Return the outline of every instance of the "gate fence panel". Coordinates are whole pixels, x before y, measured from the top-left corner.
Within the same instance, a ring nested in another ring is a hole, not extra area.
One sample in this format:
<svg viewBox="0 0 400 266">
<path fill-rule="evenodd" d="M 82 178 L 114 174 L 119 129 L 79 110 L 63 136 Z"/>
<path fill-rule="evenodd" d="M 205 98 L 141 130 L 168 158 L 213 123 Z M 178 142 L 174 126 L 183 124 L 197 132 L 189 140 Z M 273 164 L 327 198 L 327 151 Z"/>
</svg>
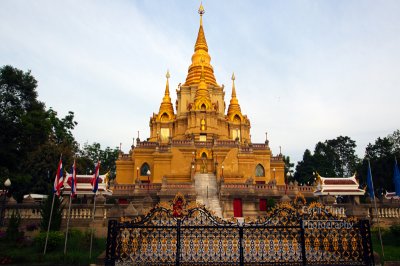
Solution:
<svg viewBox="0 0 400 266">
<path fill-rule="evenodd" d="M 280 205 L 266 216 L 241 224 L 237 220 L 227 221 L 214 216 L 203 206 L 197 206 L 178 212 L 174 208 L 158 207 L 153 209 L 144 217 L 138 217 L 132 221 L 120 222 L 113 220 L 109 220 L 105 265 L 256 265 L 374 265 L 369 222 L 365 220 L 359 220 L 351 219 L 341 220 L 327 212 L 315 211 L 316 207 L 320 208 L 324 206 L 316 204 L 312 205 L 313 211 L 302 210 L 289 204 Z"/>
</svg>

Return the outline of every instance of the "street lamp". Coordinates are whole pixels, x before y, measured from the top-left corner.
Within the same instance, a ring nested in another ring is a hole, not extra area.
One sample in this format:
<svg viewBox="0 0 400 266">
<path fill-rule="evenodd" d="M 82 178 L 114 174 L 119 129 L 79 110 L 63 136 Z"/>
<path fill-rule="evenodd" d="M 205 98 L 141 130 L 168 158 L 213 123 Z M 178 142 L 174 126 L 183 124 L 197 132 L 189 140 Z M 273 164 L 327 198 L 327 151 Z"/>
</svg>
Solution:
<svg viewBox="0 0 400 266">
<path fill-rule="evenodd" d="M 222 168 L 221 174 L 223 179 L 224 175 L 224 172 L 223 174 L 224 169 L 224 165 L 222 165 L 221 169 Z"/>
<path fill-rule="evenodd" d="M 276 175 L 275 174 L 276 170 L 277 169 L 273 168 L 274 178 L 275 181 L 276 179 Z"/>
<path fill-rule="evenodd" d="M 150 179 L 151 172 L 150 169 L 149 169 L 146 174 L 147 174 L 148 180 L 148 193 L 149 193 Z"/>
<path fill-rule="evenodd" d="M 287 192 L 288 184 L 287 184 L 290 177 L 291 177 L 291 173 L 289 172 L 287 172 L 285 180 L 285 194 L 287 194 Z"/>
<path fill-rule="evenodd" d="M 138 183 L 139 180 L 139 167 L 136 168 L 137 172 L 137 178 L 136 179 Z"/>
<path fill-rule="evenodd" d="M 8 192 L 10 185 L 11 187 L 11 182 L 9 178 L 7 178 L 4 183 L 5 192 L 5 194 L 3 189 L 4 196 L 3 194 L 3 200 L 2 204 L 1 215 L 0 226 L 4 225 L 3 224 L 4 218 L 5 205 Z"/>
</svg>

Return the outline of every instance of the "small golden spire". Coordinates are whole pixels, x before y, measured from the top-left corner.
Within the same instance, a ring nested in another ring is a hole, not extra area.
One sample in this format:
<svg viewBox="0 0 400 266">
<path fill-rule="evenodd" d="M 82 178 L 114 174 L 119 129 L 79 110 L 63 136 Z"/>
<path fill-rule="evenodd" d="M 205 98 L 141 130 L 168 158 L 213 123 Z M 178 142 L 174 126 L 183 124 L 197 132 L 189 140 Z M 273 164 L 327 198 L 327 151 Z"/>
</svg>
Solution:
<svg viewBox="0 0 400 266">
<path fill-rule="evenodd" d="M 240 119 L 242 117 L 241 110 L 238 100 L 236 96 L 235 81 L 235 76 L 233 72 L 231 79 L 232 79 L 232 94 L 227 114 L 229 119 L 232 121 L 233 121 L 235 115 L 239 115 Z"/>
<path fill-rule="evenodd" d="M 167 78 L 166 85 L 165 94 L 163 100 L 164 102 L 168 102 L 168 101 L 170 102 L 171 100 L 169 96 L 169 81 L 170 75 L 169 70 L 167 70 L 166 77 Z"/>
<path fill-rule="evenodd" d="M 162 102 L 160 106 L 158 117 L 160 119 L 162 115 L 166 114 L 168 118 L 169 119 L 173 119 L 174 115 L 173 105 L 172 105 L 170 96 L 169 87 L 169 81 L 170 75 L 169 70 L 167 70 L 166 77 L 166 82 L 165 93 Z"/>
</svg>

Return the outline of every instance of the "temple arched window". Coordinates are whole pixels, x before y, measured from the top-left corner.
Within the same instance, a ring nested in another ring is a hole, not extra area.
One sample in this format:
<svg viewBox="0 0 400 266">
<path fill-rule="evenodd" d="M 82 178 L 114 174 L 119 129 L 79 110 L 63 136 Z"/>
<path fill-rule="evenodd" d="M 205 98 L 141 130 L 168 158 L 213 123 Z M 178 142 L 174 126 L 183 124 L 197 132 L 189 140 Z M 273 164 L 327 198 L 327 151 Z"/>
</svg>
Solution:
<svg viewBox="0 0 400 266">
<path fill-rule="evenodd" d="M 259 163 L 256 167 L 255 174 L 256 177 L 263 177 L 265 176 L 265 172 L 264 167 L 260 164 Z"/>
<path fill-rule="evenodd" d="M 205 111 L 206 109 L 206 105 L 203 103 L 201 106 L 201 111 Z"/>
<path fill-rule="evenodd" d="M 207 155 L 206 152 L 203 152 L 201 156 L 203 159 L 207 159 Z"/>
<path fill-rule="evenodd" d="M 169 120 L 169 115 L 167 113 L 163 113 L 161 117 L 161 121 L 164 122 L 170 121 Z"/>
<path fill-rule="evenodd" d="M 140 169 L 140 175 L 143 176 L 147 176 L 147 171 L 150 170 L 150 166 L 146 163 L 143 163 Z"/>
<path fill-rule="evenodd" d="M 240 116 L 236 114 L 233 119 L 233 122 L 236 123 L 240 123 L 241 121 Z"/>
</svg>

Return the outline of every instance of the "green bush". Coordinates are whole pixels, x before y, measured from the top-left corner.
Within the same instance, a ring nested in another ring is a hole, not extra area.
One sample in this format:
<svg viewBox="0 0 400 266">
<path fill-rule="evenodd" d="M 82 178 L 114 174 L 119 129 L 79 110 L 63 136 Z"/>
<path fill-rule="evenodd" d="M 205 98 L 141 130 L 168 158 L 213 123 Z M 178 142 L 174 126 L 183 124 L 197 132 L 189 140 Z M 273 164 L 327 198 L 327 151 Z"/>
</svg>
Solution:
<svg viewBox="0 0 400 266">
<path fill-rule="evenodd" d="M 395 224 L 390 227 L 390 232 L 394 235 L 392 236 L 399 237 L 400 237 L 400 224 Z"/>
<path fill-rule="evenodd" d="M 47 245 L 47 251 L 51 251 L 56 249 L 60 247 L 64 244 L 64 236 L 63 232 L 57 231 L 50 231 L 49 233 Z M 44 249 L 46 238 L 46 236 L 47 232 L 40 232 L 34 239 L 34 243 L 36 247 L 40 250 L 40 249 Z"/>
<path fill-rule="evenodd" d="M 7 229 L 6 230 L 6 236 L 7 240 L 11 240 L 14 241 L 21 237 L 22 235 L 23 234 L 19 231 L 19 227 L 21 222 L 21 218 L 19 212 L 14 210 L 10 218 Z"/>
</svg>

